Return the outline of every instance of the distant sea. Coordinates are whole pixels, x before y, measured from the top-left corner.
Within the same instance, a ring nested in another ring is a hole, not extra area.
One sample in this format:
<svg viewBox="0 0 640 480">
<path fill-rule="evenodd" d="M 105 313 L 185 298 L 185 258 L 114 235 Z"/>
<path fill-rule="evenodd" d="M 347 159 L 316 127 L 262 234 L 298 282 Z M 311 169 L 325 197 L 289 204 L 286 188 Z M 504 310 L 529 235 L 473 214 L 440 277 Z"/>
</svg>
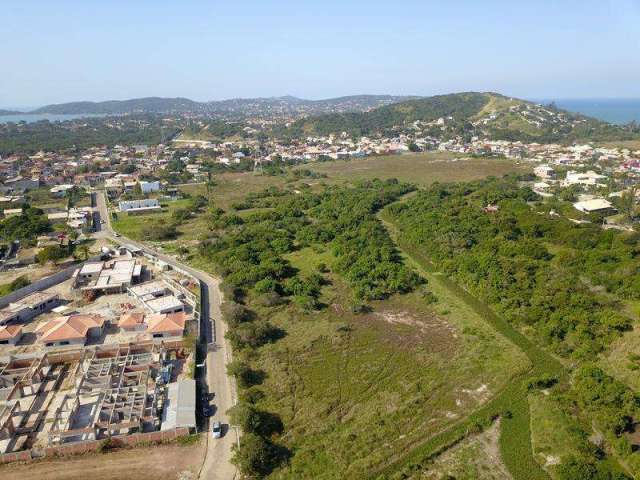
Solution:
<svg viewBox="0 0 640 480">
<path fill-rule="evenodd" d="M 12 122 L 17 123 L 21 121 L 29 123 L 45 120 L 52 122 L 59 121 L 71 120 L 79 118 L 96 117 L 105 116 L 101 114 L 16 114 L 14 115 L 0 115 L 0 123 L 5 123 Z"/>
<path fill-rule="evenodd" d="M 573 112 L 580 113 L 604 121 L 617 124 L 625 124 L 634 120 L 640 123 L 640 98 L 636 99 L 555 99 L 535 100 L 540 103 L 547 104 L 553 101 L 559 108 Z"/>
</svg>

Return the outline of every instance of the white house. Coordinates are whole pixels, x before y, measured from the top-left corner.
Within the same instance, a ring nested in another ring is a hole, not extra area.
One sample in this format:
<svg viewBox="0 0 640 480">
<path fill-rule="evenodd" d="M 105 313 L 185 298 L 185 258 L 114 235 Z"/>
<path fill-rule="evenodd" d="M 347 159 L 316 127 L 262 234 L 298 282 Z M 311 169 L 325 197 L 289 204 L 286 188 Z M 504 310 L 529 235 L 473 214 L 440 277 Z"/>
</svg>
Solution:
<svg viewBox="0 0 640 480">
<path fill-rule="evenodd" d="M 616 211 L 612 204 L 608 201 L 600 198 L 601 199 L 595 199 L 577 202 L 573 204 L 574 208 L 582 212 L 587 213 L 612 213 Z"/>
<path fill-rule="evenodd" d="M 158 181 L 140 181 L 139 183 L 143 194 L 146 194 L 159 191 L 160 189 L 160 182 Z"/>
<path fill-rule="evenodd" d="M 138 200 L 120 201 L 119 204 L 119 210 L 122 212 L 126 212 L 129 214 L 148 212 L 159 211 L 161 208 L 159 204 L 158 199 L 142 199 Z"/>
<path fill-rule="evenodd" d="M 567 172 L 566 178 L 563 182 L 563 186 L 577 185 L 581 185 L 592 186 L 604 183 L 607 178 L 605 175 L 598 174 L 593 171 L 589 171 L 582 173 L 572 171 Z"/>
</svg>

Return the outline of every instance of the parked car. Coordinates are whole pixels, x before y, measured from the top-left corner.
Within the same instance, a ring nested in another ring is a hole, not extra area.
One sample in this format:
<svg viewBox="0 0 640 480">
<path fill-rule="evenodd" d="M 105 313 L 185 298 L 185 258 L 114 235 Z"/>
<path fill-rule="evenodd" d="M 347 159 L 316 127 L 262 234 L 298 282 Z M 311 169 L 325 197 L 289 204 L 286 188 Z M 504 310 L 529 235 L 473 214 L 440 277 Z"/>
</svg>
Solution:
<svg viewBox="0 0 640 480">
<path fill-rule="evenodd" d="M 212 434 L 213 438 L 217 439 L 222 437 L 222 427 L 220 422 L 219 421 L 215 421 L 212 425 Z"/>
</svg>

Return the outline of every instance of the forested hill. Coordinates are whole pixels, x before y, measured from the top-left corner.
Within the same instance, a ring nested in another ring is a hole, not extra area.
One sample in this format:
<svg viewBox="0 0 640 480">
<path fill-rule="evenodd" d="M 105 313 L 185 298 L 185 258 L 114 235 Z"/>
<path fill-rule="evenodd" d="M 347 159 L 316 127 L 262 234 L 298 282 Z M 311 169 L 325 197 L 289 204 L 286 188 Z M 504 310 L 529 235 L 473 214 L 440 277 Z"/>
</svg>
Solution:
<svg viewBox="0 0 640 480">
<path fill-rule="evenodd" d="M 416 99 L 384 106 L 368 112 L 323 115 L 299 120 L 282 134 L 291 136 L 338 134 L 344 132 L 353 136 L 381 134 L 391 134 L 395 132 L 420 130 L 429 135 L 441 137 L 472 136 L 485 136 L 495 139 L 547 142 L 568 142 L 576 140 L 616 140 L 640 137 L 637 127 L 612 125 L 589 117 L 561 110 L 552 105 L 544 106 L 494 93 L 465 92 Z"/>
<path fill-rule="evenodd" d="M 114 100 L 99 102 L 84 101 L 50 105 L 45 106 L 29 113 L 72 114 L 101 114 L 114 115 L 132 113 L 202 113 L 223 114 L 239 116 L 267 115 L 276 113 L 294 115 L 316 115 L 339 112 L 360 112 L 397 102 L 401 102 L 416 97 L 407 97 L 387 95 L 355 95 L 350 96 L 317 100 L 309 100 L 290 96 L 259 98 L 240 98 L 216 101 L 202 102 L 195 101 L 185 98 L 171 98 L 151 97 L 118 101 Z"/>
<path fill-rule="evenodd" d="M 142 112 L 147 113 L 184 112 L 194 112 L 203 109 L 203 104 L 184 98 L 170 98 L 148 97 L 143 98 L 119 101 L 115 100 L 100 102 L 94 102 L 84 101 L 50 105 L 40 108 L 30 113 L 71 114 L 118 114 Z"/>
</svg>

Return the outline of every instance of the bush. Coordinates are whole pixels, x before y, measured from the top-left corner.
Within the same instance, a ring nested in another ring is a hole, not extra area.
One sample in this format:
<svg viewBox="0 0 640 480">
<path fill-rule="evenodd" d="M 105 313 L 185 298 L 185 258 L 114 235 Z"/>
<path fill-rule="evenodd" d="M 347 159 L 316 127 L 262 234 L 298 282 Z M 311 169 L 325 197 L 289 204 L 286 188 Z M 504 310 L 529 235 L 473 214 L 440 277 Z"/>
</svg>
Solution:
<svg viewBox="0 0 640 480">
<path fill-rule="evenodd" d="M 228 364 L 227 365 L 227 374 L 233 376 L 236 380 L 241 388 L 247 388 L 262 383 L 265 374 L 259 370 L 253 370 L 245 363 L 239 360 L 235 360 Z"/>
<path fill-rule="evenodd" d="M 278 455 L 278 450 L 272 443 L 258 435 L 251 433 L 244 433 L 241 438 L 240 447 L 234 447 L 234 454 L 231 461 L 236 465 L 245 477 L 252 478 L 260 478 L 268 475 L 283 459 L 281 455 Z"/>
<path fill-rule="evenodd" d="M 67 257 L 69 253 L 67 249 L 57 245 L 51 245 L 43 248 L 36 254 L 36 259 L 41 265 L 45 264 L 50 261 L 54 263 Z"/>
<path fill-rule="evenodd" d="M 236 327 L 242 323 L 250 321 L 252 318 L 251 312 L 244 306 L 240 304 L 231 301 L 227 301 L 222 304 L 221 309 L 223 318 L 226 323 L 231 327 Z"/>
</svg>

